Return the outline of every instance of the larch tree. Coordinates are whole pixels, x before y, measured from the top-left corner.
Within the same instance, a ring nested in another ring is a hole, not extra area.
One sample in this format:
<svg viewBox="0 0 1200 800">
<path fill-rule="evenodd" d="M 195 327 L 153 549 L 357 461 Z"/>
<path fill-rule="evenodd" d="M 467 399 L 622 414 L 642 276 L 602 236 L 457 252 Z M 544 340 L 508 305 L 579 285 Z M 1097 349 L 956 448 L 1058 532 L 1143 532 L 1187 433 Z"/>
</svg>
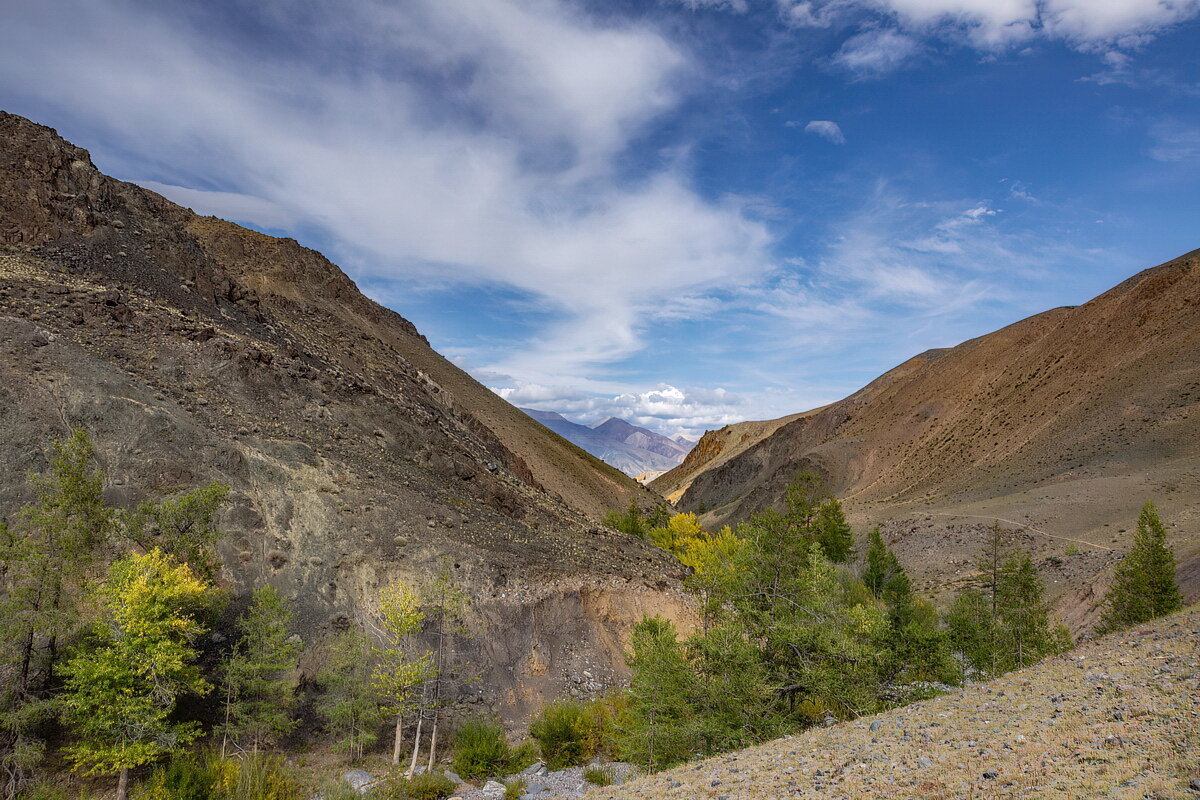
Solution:
<svg viewBox="0 0 1200 800">
<path fill-rule="evenodd" d="M 1 796 L 14 797 L 30 779 L 45 750 L 37 732 L 52 714 L 50 693 L 56 683 L 56 668 L 63 649 L 82 629 L 81 604 L 85 582 L 96 573 L 115 529 L 114 515 L 103 499 L 104 474 L 96 467 L 94 449 L 86 430 L 76 427 L 66 439 L 53 442 L 47 472 L 32 476 L 34 501 L 19 511 L 10 525 L 0 525 L 0 764 L 5 780 Z"/>
<path fill-rule="evenodd" d="M 172 720 L 176 700 L 185 693 L 205 695 L 211 688 L 196 663 L 195 641 L 207 631 L 196 615 L 209 603 L 211 587 L 188 567 L 156 549 L 144 555 L 131 555 L 114 563 L 97 593 L 100 615 L 95 646 L 82 650 L 65 665 L 66 684 L 60 702 L 64 719 L 75 738 L 64 750 L 74 768 L 86 774 L 118 774 L 117 800 L 127 798 L 130 769 L 152 762 L 200 736 L 199 724 Z"/>
<path fill-rule="evenodd" d="M 292 713 L 295 706 L 296 667 L 303 644 L 288 631 L 293 617 L 290 603 L 272 586 L 263 586 L 254 590 L 250 606 L 238 622 L 239 638 L 224 668 L 223 691 L 222 755 L 232 746 L 257 752 L 260 748 L 273 747 L 296 726 L 296 721 Z"/>
<path fill-rule="evenodd" d="M 404 719 L 417 710 L 417 691 L 428 675 L 432 665 L 432 654 L 427 652 L 412 652 L 411 641 L 414 634 L 420 631 L 424 616 L 419 593 L 401 581 L 394 581 L 385 587 L 380 594 L 376 630 L 377 643 L 374 647 L 375 662 L 372 678 L 381 709 L 394 718 L 394 730 L 392 764 L 400 764 Z"/>
<path fill-rule="evenodd" d="M 1104 597 L 1101 630 L 1110 631 L 1126 628 L 1173 612 L 1182 608 L 1183 598 L 1175 577 L 1176 561 L 1173 549 L 1167 544 L 1165 527 L 1153 503 L 1147 502 L 1141 510 L 1131 549 L 1115 569 L 1113 581 Z"/>
<path fill-rule="evenodd" d="M 324 720 L 326 728 L 335 738 L 335 748 L 347 753 L 352 762 L 361 759 L 365 750 L 378 740 L 377 730 L 383 719 L 372 679 L 374 668 L 372 647 L 369 636 L 357 626 L 352 625 L 332 640 L 329 647 L 327 660 L 317 677 L 325 690 L 317 704 L 317 711 Z"/>
</svg>

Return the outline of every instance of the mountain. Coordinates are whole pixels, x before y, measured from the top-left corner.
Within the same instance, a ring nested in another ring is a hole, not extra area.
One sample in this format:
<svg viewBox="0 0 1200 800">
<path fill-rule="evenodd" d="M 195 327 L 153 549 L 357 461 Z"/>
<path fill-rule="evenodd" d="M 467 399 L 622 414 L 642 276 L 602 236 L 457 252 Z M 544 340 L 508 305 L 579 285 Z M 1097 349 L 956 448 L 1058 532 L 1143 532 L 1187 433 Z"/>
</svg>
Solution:
<svg viewBox="0 0 1200 800">
<path fill-rule="evenodd" d="M 569 441 L 629 476 L 636 476 L 649 472 L 660 472 L 669 470 L 679 464 L 689 451 L 691 446 L 612 416 L 590 428 L 568 420 L 556 412 L 522 408 L 520 410 Z"/>
<path fill-rule="evenodd" d="M 315 251 L 179 207 L 151 191 L 101 175 L 87 154 L 49 129 L 0 111 L 0 519 L 27 493 L 26 472 L 43 468 L 46 444 L 76 424 L 89 430 L 110 483 L 106 490 L 112 502 L 125 505 L 217 480 L 232 486 L 231 503 L 220 519 L 222 580 L 237 596 L 268 582 L 293 601 L 311 669 L 328 634 L 367 612 L 379 587 L 393 578 L 419 582 L 445 566 L 471 599 L 470 633 L 456 643 L 480 672 L 472 694 L 492 708 L 514 717 L 563 692 L 597 692 L 624 674 L 623 641 L 643 613 L 667 613 L 687 624 L 691 613 L 679 589 L 680 567 L 662 551 L 596 523 L 602 512 L 634 500 L 647 506 L 657 500 L 637 483 L 537 424 L 438 355 L 408 320 L 366 298 L 345 274 Z"/>
<path fill-rule="evenodd" d="M 729 752 L 587 794 L 595 800 L 678 800 L 723 796 L 739 798 L 805 798 L 825 800 L 964 798 L 1015 800 L 1019 798 L 1191 798 L 1200 792 L 1200 748 L 1194 699 L 1200 689 L 1195 665 L 1200 656 L 1200 609 L 1195 608 L 1095 641 L 1026 669 L 888 712 L 810 730 L 740 751 Z"/>
<path fill-rule="evenodd" d="M 707 433 L 684 464 L 651 484 L 686 510 L 705 510 L 710 524 L 741 521 L 754 511 L 780 504 L 785 486 L 799 472 L 818 472 L 861 528 L 881 523 L 928 591 L 945 589 L 967 575 L 987 524 L 998 518 L 1038 557 L 1062 612 L 1077 631 L 1089 625 L 1109 567 L 1128 544 L 1139 507 L 1146 499 L 1158 503 L 1180 554 L 1180 579 L 1193 597 L 1200 587 L 1200 371 L 1200 255 L 1198 251 L 1142 272 L 1082 306 L 1055 309 L 954 347 L 926 352 L 905 362 L 846 399 L 809 413 Z"/>
</svg>

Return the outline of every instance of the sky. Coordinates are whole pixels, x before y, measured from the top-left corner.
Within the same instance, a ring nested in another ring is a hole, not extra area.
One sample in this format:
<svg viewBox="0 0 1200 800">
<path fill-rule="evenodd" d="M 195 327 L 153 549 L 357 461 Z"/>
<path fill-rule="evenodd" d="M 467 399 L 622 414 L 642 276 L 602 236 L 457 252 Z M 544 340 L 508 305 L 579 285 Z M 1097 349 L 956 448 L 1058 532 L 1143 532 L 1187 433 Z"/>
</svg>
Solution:
<svg viewBox="0 0 1200 800">
<path fill-rule="evenodd" d="M 612 414 L 672 435 L 806 410 L 842 398 L 918 352 L 956 344 L 1055 306 L 1081 303 L 1139 271 L 1200 246 L 1200 0 L 339 0 L 38 0 L 0 0 L 0 108 L 57 128 L 109 174 L 153 189 L 184 205 L 318 248 L 341 266 L 367 294 L 413 321 L 437 349 L 508 400 L 592 424 Z"/>
</svg>

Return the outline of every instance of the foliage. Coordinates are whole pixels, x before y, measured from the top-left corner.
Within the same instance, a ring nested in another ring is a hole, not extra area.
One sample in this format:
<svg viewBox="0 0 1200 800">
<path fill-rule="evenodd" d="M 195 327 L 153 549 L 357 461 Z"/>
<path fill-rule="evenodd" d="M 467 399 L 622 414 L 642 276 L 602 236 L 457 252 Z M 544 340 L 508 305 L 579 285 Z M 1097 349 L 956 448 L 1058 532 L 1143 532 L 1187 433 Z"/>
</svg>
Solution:
<svg viewBox="0 0 1200 800">
<path fill-rule="evenodd" d="M 524 778 L 516 778 L 505 784 L 504 800 L 519 800 L 524 794 L 528 784 Z"/>
<path fill-rule="evenodd" d="M 0 796 L 13 797 L 31 778 L 46 748 L 38 733 L 53 714 L 51 700 L 59 657 L 83 628 L 80 611 L 83 589 L 114 532 L 114 515 L 102 498 L 104 475 L 96 466 L 93 445 L 84 429 L 75 427 L 68 439 L 52 442 L 47 473 L 32 476 L 34 502 L 17 513 L 13 526 L 0 523 L 0 773 L 6 778 Z"/>
<path fill-rule="evenodd" d="M 293 716 L 295 680 L 294 674 L 302 644 L 288 635 L 292 614 L 289 602 L 272 586 L 264 586 L 254 590 L 250 607 L 238 622 L 240 638 L 225 667 L 224 684 L 224 722 L 220 729 L 226 739 L 255 752 L 262 747 L 272 747 L 296 726 Z"/>
<path fill-rule="evenodd" d="M 377 618 L 377 642 L 372 648 L 374 663 L 371 678 L 378 704 L 383 712 L 394 717 L 393 762 L 399 763 L 403 718 L 417 709 L 417 689 L 430 674 L 433 655 L 427 652 L 412 654 L 409 641 L 413 634 L 419 632 L 425 615 L 421 607 L 421 596 L 402 581 L 394 581 L 381 590 Z"/>
<path fill-rule="evenodd" d="M 372 790 L 371 795 L 378 796 L 384 800 L 437 800 L 448 797 L 457 787 L 456 783 L 441 773 L 433 772 L 427 772 L 408 778 L 395 778 Z"/>
<path fill-rule="evenodd" d="M 589 767 L 584 772 L 582 777 L 587 782 L 599 787 L 609 786 L 613 784 L 614 780 L 611 770 L 598 767 Z"/>
<path fill-rule="evenodd" d="M 687 702 L 693 674 L 673 624 L 660 617 L 647 617 L 634 628 L 628 662 L 632 672 L 630 687 L 630 712 L 620 732 L 620 745 L 623 756 L 633 762 L 645 765 L 652 771 L 682 762 L 697 750 L 697 711 Z M 583 763 L 581 755 L 567 763 Z"/>
<path fill-rule="evenodd" d="M 1147 502 L 1140 513 L 1132 547 L 1115 569 L 1113 581 L 1104 598 L 1101 631 L 1112 631 L 1138 624 L 1182 609 L 1183 599 L 1175 578 L 1175 554 L 1166 542 L 1166 531 L 1153 503 Z"/>
<path fill-rule="evenodd" d="M 215 579 L 219 565 L 214 550 L 219 533 L 215 520 L 217 513 L 227 500 L 230 487 L 219 483 L 187 492 L 177 497 L 158 501 L 145 501 L 130 513 L 124 515 L 122 520 L 126 536 L 145 548 L 156 547 L 191 566 L 197 573 L 210 580 Z"/>
<path fill-rule="evenodd" d="M 158 768 L 136 794 L 137 800 L 291 800 L 304 794 L 295 776 L 280 756 L 273 754 L 248 754 L 245 758 L 223 758 L 214 754 L 179 754 L 166 765 Z"/>
<path fill-rule="evenodd" d="M 625 511 L 615 509 L 607 512 L 603 520 L 603 524 L 614 529 L 643 539 L 647 536 L 648 530 L 641 510 L 637 505 L 635 499 L 631 498 Z"/>
<path fill-rule="evenodd" d="M 995 527 L 980 564 L 983 577 L 983 591 L 968 587 L 958 594 L 945 617 L 953 649 L 960 653 L 968 666 L 984 677 L 992 677 L 1033 664 L 1045 657 L 1069 649 L 1071 641 L 1065 627 L 1051 623 L 1045 591 L 1029 556 L 1004 547 L 999 527 Z"/>
<path fill-rule="evenodd" d="M 113 774 L 151 762 L 199 736 L 200 730 L 195 722 L 178 722 L 171 719 L 177 697 L 186 693 L 205 695 L 211 688 L 195 664 L 194 641 L 206 631 L 195 615 L 206 603 L 211 588 L 187 566 L 154 549 L 145 555 L 131 555 L 112 564 L 107 582 L 96 591 L 101 613 L 94 648 L 82 650 L 63 668 L 67 679 L 62 704 L 63 716 L 80 739 L 66 748 L 67 757 L 76 769 L 88 774 Z"/>
<path fill-rule="evenodd" d="M 510 769 L 514 754 L 507 744 L 503 728 L 499 723 L 483 717 L 475 717 L 465 720 L 456 728 L 453 738 L 453 770 L 464 778 L 481 778 L 505 774 Z"/>
<path fill-rule="evenodd" d="M 330 644 L 327 659 L 317 677 L 325 691 L 316 704 L 317 711 L 324 721 L 326 729 L 335 739 L 334 749 L 347 753 L 352 761 L 361 759 L 365 749 L 376 743 L 383 716 L 376 700 L 372 678 L 374 667 L 370 641 L 361 629 L 353 625 L 334 638 Z"/>
<path fill-rule="evenodd" d="M 555 770 L 582 764 L 589 756 L 585 742 L 587 737 L 587 719 L 582 705 L 572 701 L 559 701 L 547 705 L 538 717 L 532 720 L 529 728 L 530 734 L 538 743 L 542 757 L 550 769 Z"/>
</svg>

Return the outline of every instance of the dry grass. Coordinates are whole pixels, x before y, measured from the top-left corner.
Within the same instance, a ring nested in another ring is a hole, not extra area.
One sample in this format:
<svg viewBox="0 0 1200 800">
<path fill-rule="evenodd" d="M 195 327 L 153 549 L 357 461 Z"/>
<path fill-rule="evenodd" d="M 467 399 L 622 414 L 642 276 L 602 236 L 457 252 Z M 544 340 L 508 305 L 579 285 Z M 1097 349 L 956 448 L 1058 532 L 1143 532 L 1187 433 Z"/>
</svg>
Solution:
<svg viewBox="0 0 1200 800">
<path fill-rule="evenodd" d="M 1110 798 L 1114 800 L 1183 800 L 1196 797 L 1188 782 L 1200 778 L 1200 607 L 1164 620 L 1094 642 L 1034 667 L 959 692 L 872 717 L 815 730 L 588 794 L 592 798 L 727 798 L 731 800 L 802 797 L 908 800 L 985 800 Z"/>
</svg>

